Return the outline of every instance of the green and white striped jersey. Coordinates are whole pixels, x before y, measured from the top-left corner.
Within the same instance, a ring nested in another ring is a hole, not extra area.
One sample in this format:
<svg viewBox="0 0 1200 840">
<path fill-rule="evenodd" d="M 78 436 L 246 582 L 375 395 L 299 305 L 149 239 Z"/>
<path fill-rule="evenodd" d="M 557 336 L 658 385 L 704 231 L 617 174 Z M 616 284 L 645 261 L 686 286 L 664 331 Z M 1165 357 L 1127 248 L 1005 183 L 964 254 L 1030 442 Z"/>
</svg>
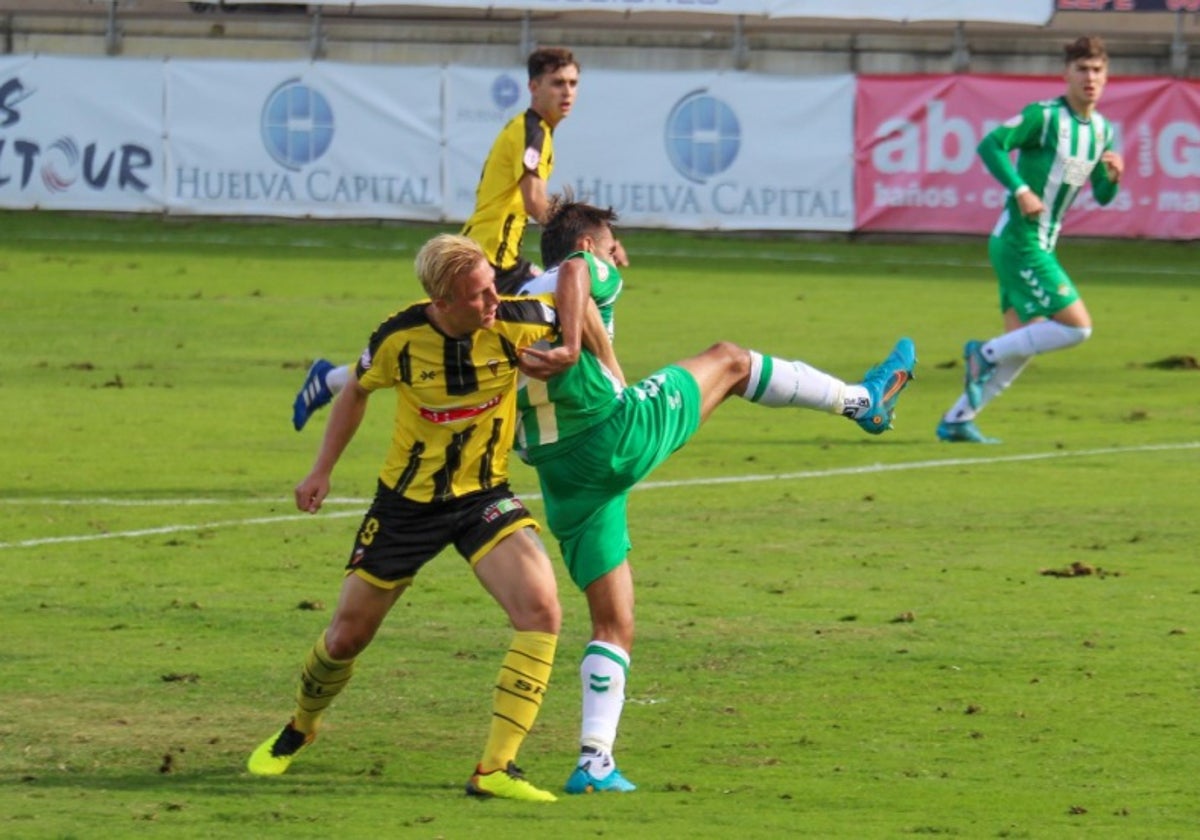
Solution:
<svg viewBox="0 0 1200 840">
<path fill-rule="evenodd" d="M 523 376 L 518 393 L 518 419 L 516 446 L 523 459 L 531 464 L 556 453 L 556 443 L 571 449 L 571 439 L 607 418 L 615 408 L 622 384 L 585 348 L 575 365 L 545 382 Z M 615 304 L 623 288 L 623 281 L 616 267 L 586 252 L 575 252 L 565 259 L 582 258 L 587 264 L 590 277 L 590 295 L 595 302 L 611 340 L 615 334 Z M 532 279 L 522 288 L 522 294 L 542 294 L 556 291 L 559 270 L 555 267 Z"/>
<path fill-rule="evenodd" d="M 1105 206 L 1116 196 L 1118 185 L 1109 179 L 1106 167 L 1099 164 L 1101 155 L 1115 145 L 1113 125 L 1097 111 L 1085 119 L 1074 113 L 1064 97 L 1029 104 L 1016 116 L 987 134 L 978 147 L 978 152 L 988 171 L 1010 191 L 1005 208 L 992 233 L 1005 239 L 1018 248 L 1034 247 L 1051 252 L 1056 244 L 1066 212 L 1083 186 L 1090 181 L 1097 202 Z M 1027 186 L 1043 201 L 1044 209 L 1036 220 L 1023 219 L 1013 194 L 1020 186 Z M 1018 150 L 1015 167 L 1009 153 Z"/>
</svg>

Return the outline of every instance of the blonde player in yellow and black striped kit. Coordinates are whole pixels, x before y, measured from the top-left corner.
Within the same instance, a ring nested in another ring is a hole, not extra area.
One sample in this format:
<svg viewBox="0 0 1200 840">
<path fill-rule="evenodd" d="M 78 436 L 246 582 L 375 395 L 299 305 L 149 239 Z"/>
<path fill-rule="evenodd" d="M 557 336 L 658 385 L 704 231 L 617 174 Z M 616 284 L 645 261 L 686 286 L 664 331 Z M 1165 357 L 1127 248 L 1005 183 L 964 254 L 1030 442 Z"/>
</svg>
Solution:
<svg viewBox="0 0 1200 840">
<path fill-rule="evenodd" d="M 429 241 L 417 255 L 417 273 L 430 298 L 392 315 L 375 331 L 357 366 L 355 379 L 339 394 L 312 470 L 295 489 L 296 505 L 315 514 L 329 492 L 331 471 L 362 421 L 371 392 L 392 387 L 397 393 L 396 423 L 373 503 L 362 522 L 349 560 L 337 608 L 330 623 L 306 656 L 292 720 L 260 745 L 249 758 L 248 769 L 256 775 L 282 775 L 300 750 L 314 740 L 322 714 L 350 679 L 356 657 L 367 647 L 393 605 L 425 564 L 451 543 L 468 562 L 484 587 L 505 610 L 515 631 L 495 687 L 492 720 L 484 752 L 466 788 L 470 795 L 553 802 L 555 796 L 528 783 L 515 763 L 517 751 L 537 716 L 552 667 L 561 619 L 553 568 L 536 533 L 537 525 L 508 486 L 508 460 L 514 436 L 516 387 L 521 357 L 535 342 L 558 338 L 560 329 L 552 295 L 503 301 L 496 292 L 493 271 L 478 244 L 463 236 L 442 234 Z M 561 328 L 567 348 L 532 353 L 563 370 L 576 361 L 581 344 L 581 327 L 569 323 Z"/>
</svg>

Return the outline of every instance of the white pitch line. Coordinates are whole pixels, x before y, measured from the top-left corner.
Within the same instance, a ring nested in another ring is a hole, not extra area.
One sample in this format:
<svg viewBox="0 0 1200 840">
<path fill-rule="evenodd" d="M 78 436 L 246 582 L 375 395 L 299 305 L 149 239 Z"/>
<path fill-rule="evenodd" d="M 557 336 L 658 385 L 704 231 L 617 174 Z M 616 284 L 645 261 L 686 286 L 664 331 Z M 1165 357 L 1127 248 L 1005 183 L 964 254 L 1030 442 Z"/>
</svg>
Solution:
<svg viewBox="0 0 1200 840">
<path fill-rule="evenodd" d="M 238 499 L 199 498 L 125 499 L 100 497 L 96 498 L 61 499 L 47 498 L 0 498 L 0 505 L 17 506 L 68 506 L 147 507 L 180 506 L 235 506 L 243 504 L 292 504 L 292 498 L 272 498 L 250 497 Z M 362 505 L 364 500 L 360 498 L 348 497 L 327 497 L 324 503 L 328 505 L 349 504 Z"/>
<path fill-rule="evenodd" d="M 1049 452 L 993 457 L 965 458 L 857 466 L 815 471 L 710 478 L 662 482 L 643 482 L 634 489 L 654 489 L 701 485 L 710 485 L 818 478 L 960 466 L 983 466 L 996 464 L 1079 457 L 1091 457 L 1105 455 L 1200 449 L 1200 441 L 1171 444 L 1153 444 L 1131 447 L 1118 447 L 1071 451 L 1059 450 Z"/>
<path fill-rule="evenodd" d="M 56 537 L 40 538 L 4 543 L 0 543 L 0 549 L 30 547 L 55 544 L 88 542 L 107 539 L 126 538 L 220 529 L 230 527 L 286 522 L 309 518 L 312 514 L 295 514 L 214 522 L 192 525 L 170 525 L 136 530 Z M 361 511 L 324 514 L 324 518 L 341 518 L 351 516 L 363 516 Z"/>
<path fill-rule="evenodd" d="M 1200 449 L 1200 441 L 1166 444 L 1149 444 L 1140 446 L 1100 448 L 1074 451 L 1060 450 L 1048 452 L 989 457 L 961 458 L 859 466 L 787 473 L 716 477 L 642 483 L 635 487 L 637 491 L 686 487 L 812 479 L 951 467 L 977 466 L 1059 459 Z M 313 518 L 311 514 L 294 514 L 221 521 L 190 525 L 182 524 L 115 532 L 40 538 L 0 543 L 0 549 L 20 548 L 199 531 L 296 521 Z M 77 499 L 71 500 L 37 499 L 28 500 L 0 498 L 0 504 L 19 505 L 93 505 L 105 503 L 115 505 L 154 505 L 204 504 L 279 503 L 285 500 L 220 500 L 216 499 L 158 500 Z M 365 509 L 369 499 L 329 498 L 325 504 L 354 504 Z M 362 516 L 362 510 L 325 513 L 323 519 Z M 520 494 L 523 498 L 538 499 L 541 494 Z"/>
</svg>

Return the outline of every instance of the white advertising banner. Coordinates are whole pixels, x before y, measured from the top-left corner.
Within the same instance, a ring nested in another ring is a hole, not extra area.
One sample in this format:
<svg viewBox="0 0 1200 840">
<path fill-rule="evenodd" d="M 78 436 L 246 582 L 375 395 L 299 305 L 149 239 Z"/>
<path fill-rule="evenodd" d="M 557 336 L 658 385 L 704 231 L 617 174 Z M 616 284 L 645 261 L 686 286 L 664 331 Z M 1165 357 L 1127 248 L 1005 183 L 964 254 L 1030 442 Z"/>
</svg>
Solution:
<svg viewBox="0 0 1200 840">
<path fill-rule="evenodd" d="M 0 58 L 0 208 L 39 208 L 55 210 L 159 211 L 164 207 L 161 154 L 163 85 L 160 61 L 134 60 L 111 61 L 41 56 Z"/>
<path fill-rule="evenodd" d="M 567 185 L 588 202 L 615 208 L 624 223 L 632 226 L 722 230 L 763 229 L 850 231 L 854 223 L 853 158 L 854 76 L 790 78 L 744 73 L 660 73 L 589 71 L 581 82 L 579 104 L 555 132 L 556 167 L 549 186 L 556 191 Z"/>
<path fill-rule="evenodd" d="M 441 175 L 441 69 L 437 67 L 404 67 L 288 62 L 171 61 L 167 66 L 167 197 L 172 212 L 332 218 L 393 218 L 437 221 L 444 217 Z"/>
</svg>

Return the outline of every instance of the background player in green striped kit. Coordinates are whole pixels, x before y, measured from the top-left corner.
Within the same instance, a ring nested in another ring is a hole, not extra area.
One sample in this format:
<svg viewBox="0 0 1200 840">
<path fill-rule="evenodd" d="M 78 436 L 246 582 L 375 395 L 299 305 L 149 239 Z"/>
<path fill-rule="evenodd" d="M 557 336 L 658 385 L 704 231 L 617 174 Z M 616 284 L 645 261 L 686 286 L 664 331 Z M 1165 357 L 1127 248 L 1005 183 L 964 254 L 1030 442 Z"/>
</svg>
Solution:
<svg viewBox="0 0 1200 840">
<path fill-rule="evenodd" d="M 601 791 L 628 792 L 636 788 L 618 769 L 612 753 L 624 702 L 634 631 L 634 590 L 627 555 L 631 548 L 626 515 L 627 493 L 689 439 L 704 421 L 727 397 L 740 397 L 762 405 L 809 408 L 849 417 L 871 434 L 890 429 L 896 399 L 910 379 L 916 352 L 910 340 L 901 339 L 886 360 L 867 373 L 862 384 L 849 384 L 800 362 L 777 359 L 724 341 L 628 386 L 609 346 L 596 355 L 581 351 L 575 365 L 559 374 L 526 382 L 518 392 L 518 452 L 537 469 L 549 526 L 559 541 L 569 573 L 588 601 L 593 637 L 586 647 L 580 670 L 583 694 L 580 757 L 564 788 L 573 794 Z M 586 300 L 593 299 L 611 336 L 614 305 L 623 285 L 615 260 L 614 212 L 575 202 L 565 195 L 553 205 L 541 238 L 542 260 L 551 268 L 525 285 L 526 293 L 555 292 L 563 324 L 583 322 Z M 523 370 L 536 372 L 537 346 L 527 350 Z"/>
<path fill-rule="evenodd" d="M 1030 103 L 1020 114 L 987 134 L 977 149 L 987 169 L 1010 191 L 1005 208 L 989 240 L 989 257 L 999 281 L 999 299 L 1006 333 L 987 341 L 969 340 L 964 346 L 965 390 L 939 423 L 936 436 L 947 442 L 998 443 L 982 433 L 973 422 L 980 411 L 1015 380 L 1033 355 L 1077 346 L 1091 335 L 1092 323 L 1086 306 L 1056 257 L 1055 249 L 1065 214 L 1082 188 L 1090 182 L 1095 201 L 1105 206 L 1115 198 L 1124 165 L 1122 156 L 1113 149 L 1114 127 L 1095 109 L 1107 82 L 1108 57 L 1103 43 L 1099 37 L 1082 37 L 1064 46 L 1067 92 L 1056 99 Z M 1009 155 L 1014 149 L 1018 152 L 1015 167 Z"/>
</svg>

